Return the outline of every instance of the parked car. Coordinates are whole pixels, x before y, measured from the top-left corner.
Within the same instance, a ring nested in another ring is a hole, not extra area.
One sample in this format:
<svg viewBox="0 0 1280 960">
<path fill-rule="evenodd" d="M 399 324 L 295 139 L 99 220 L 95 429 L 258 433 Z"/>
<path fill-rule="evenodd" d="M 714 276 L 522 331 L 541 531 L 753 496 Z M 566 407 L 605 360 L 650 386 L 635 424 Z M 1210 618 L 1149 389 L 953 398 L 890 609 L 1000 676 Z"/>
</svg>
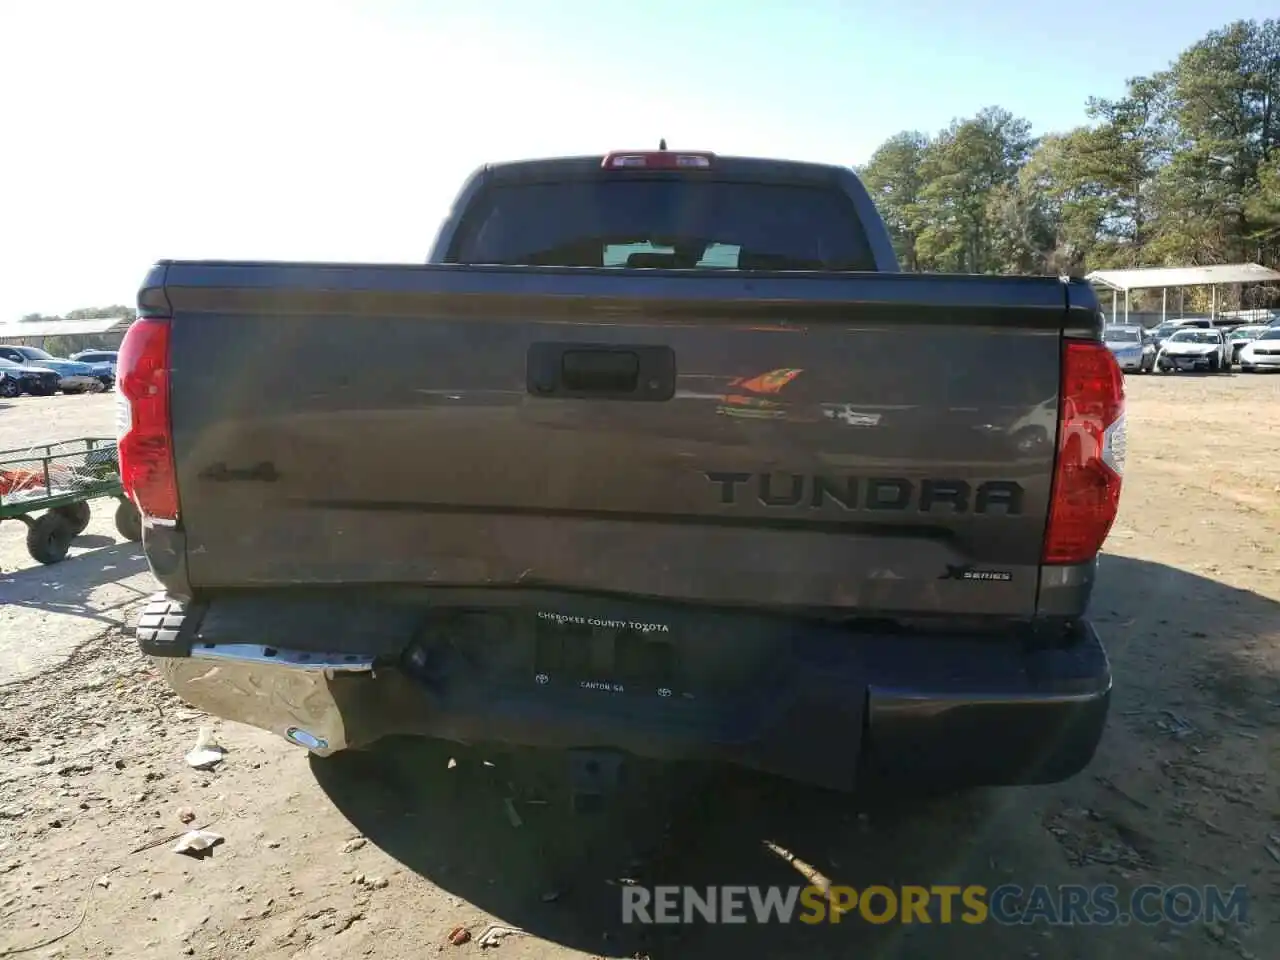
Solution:
<svg viewBox="0 0 1280 960">
<path fill-rule="evenodd" d="M 71 355 L 70 359 L 75 361 L 89 364 L 94 369 L 95 373 L 103 382 L 105 387 L 113 386 L 118 355 L 117 351 L 91 349 L 80 351 Z"/>
<path fill-rule="evenodd" d="M 579 791 L 609 791 L 625 756 L 716 760 L 847 791 L 862 771 L 936 787 L 1062 781 L 1089 763 L 1105 727 L 1113 675 L 1087 611 L 1100 549 L 1118 512 L 1125 448 L 1124 378 L 1102 338 L 1103 316 L 1089 283 L 1063 278 L 904 274 L 864 185 L 848 167 L 660 150 L 485 165 L 464 184 L 424 266 L 163 260 L 146 275 L 119 357 L 121 481 L 144 517 L 143 551 L 165 592 L 142 611 L 136 637 L 169 685 L 189 703 L 225 719 L 257 725 L 323 757 L 395 733 L 566 751 Z M 786 383 L 781 415 L 758 420 L 723 416 L 723 382 L 742 393 L 763 369 Z M 1042 443 L 998 440 L 1050 398 L 1052 427 Z M 791 409 L 887 410 L 890 399 L 910 414 L 789 420 Z M 350 363 L 368 344 L 372 322 L 385 349 L 377 367 Z M 994 434 L 983 458 L 958 437 Z M 292 362 L 283 376 L 271 358 L 287 350 Z"/>
<path fill-rule="evenodd" d="M 1153 346 L 1157 354 L 1166 340 L 1181 328 L 1177 322 L 1173 321 L 1167 321 L 1147 331 L 1148 342 Z"/>
<path fill-rule="evenodd" d="M 101 390 L 103 386 L 101 379 L 90 365 L 67 359 L 56 358 L 37 347 L 14 345 L 0 345 L 0 356 L 18 363 L 35 363 L 57 373 L 59 380 L 59 388 L 65 393 L 81 393 Z"/>
<path fill-rule="evenodd" d="M 1111 351 L 1124 372 L 1144 373 L 1150 371 L 1154 364 L 1155 348 L 1145 340 L 1141 326 L 1131 325 L 1108 326 L 1104 330 L 1103 341 Z"/>
<path fill-rule="evenodd" d="M 1229 348 L 1221 330 L 1196 328 L 1180 329 L 1165 340 L 1156 361 L 1156 368 L 1160 371 L 1206 370 L 1212 372 L 1229 371 L 1231 365 Z"/>
<path fill-rule="evenodd" d="M 1205 329 L 1217 329 L 1210 318 L 1204 317 L 1183 317 L 1167 320 L 1145 332 L 1148 341 L 1153 349 L 1153 369 L 1154 361 L 1165 341 L 1177 331 L 1190 328 Z"/>
<path fill-rule="evenodd" d="M 0 383 L 0 396 L 15 397 L 25 393 L 35 396 L 45 396 L 55 394 L 59 388 L 59 375 L 53 370 L 27 363 L 19 363 L 0 355 L 0 371 L 3 375 L 3 379 Z"/>
<path fill-rule="evenodd" d="M 1255 339 L 1247 343 L 1240 352 L 1240 364 L 1242 372 L 1251 372 L 1280 370 L 1280 326 L 1272 326 Z"/>
<path fill-rule="evenodd" d="M 1232 352 L 1232 362 L 1238 362 L 1240 354 L 1245 345 L 1255 339 L 1269 328 L 1263 325 L 1245 325 L 1236 328 L 1227 334 L 1227 340 Z"/>
</svg>

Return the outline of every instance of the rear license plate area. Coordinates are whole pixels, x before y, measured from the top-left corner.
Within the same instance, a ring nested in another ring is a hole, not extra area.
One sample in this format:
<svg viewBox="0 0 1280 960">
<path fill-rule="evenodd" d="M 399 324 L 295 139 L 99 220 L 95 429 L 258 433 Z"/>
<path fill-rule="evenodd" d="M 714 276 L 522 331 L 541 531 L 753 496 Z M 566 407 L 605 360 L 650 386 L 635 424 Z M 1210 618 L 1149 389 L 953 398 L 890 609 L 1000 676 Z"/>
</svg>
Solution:
<svg viewBox="0 0 1280 960">
<path fill-rule="evenodd" d="M 678 639 L 669 631 L 645 630 L 643 626 L 571 618 L 539 616 L 534 625 L 534 674 L 539 683 L 574 686 L 582 689 L 621 694 L 672 696 L 687 682 L 682 676 Z"/>
<path fill-rule="evenodd" d="M 406 656 L 419 676 L 447 684 L 456 681 L 517 687 L 533 684 L 550 692 L 571 690 L 647 698 L 700 699 L 707 697 L 751 698 L 780 682 L 791 663 L 791 630 L 751 615 L 726 615 L 695 610 L 608 609 L 605 604 L 566 604 L 559 609 L 497 604 L 486 609 L 435 608 L 416 634 Z"/>
</svg>

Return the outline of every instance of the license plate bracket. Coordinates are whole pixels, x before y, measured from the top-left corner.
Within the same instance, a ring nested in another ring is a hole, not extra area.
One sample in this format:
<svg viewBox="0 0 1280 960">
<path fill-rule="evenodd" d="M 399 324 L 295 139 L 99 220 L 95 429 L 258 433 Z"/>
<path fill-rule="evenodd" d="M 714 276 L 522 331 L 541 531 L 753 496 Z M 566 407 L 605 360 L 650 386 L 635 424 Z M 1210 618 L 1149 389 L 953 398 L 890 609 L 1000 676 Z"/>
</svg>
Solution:
<svg viewBox="0 0 1280 960">
<path fill-rule="evenodd" d="M 538 619 L 535 630 L 534 672 L 541 682 L 562 681 L 586 689 L 604 692 L 669 695 L 678 680 L 680 661 L 678 646 L 671 633 L 645 632 L 624 624 L 562 622 Z"/>
</svg>

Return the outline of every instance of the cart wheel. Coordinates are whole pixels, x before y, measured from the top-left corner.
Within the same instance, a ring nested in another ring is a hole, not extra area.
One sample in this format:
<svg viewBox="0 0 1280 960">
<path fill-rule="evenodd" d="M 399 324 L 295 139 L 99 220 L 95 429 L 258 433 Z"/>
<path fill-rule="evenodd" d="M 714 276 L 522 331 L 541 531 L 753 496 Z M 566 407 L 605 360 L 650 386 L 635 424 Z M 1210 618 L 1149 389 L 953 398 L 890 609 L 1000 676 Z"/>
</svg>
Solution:
<svg viewBox="0 0 1280 960">
<path fill-rule="evenodd" d="M 87 501 L 80 502 L 61 507 L 55 508 L 53 512 L 60 514 L 71 524 L 73 531 L 73 536 L 82 533 L 90 521 L 91 517 L 91 508 Z"/>
<path fill-rule="evenodd" d="M 75 533 L 72 523 L 63 515 L 55 511 L 48 511 L 27 526 L 27 547 L 32 558 L 43 564 L 51 564 L 59 562 L 65 558 Z"/>
<path fill-rule="evenodd" d="M 115 513 L 115 525 L 118 532 L 125 540 L 133 542 L 142 541 L 142 528 L 141 517 L 133 503 L 126 499 L 120 500 Z"/>
</svg>

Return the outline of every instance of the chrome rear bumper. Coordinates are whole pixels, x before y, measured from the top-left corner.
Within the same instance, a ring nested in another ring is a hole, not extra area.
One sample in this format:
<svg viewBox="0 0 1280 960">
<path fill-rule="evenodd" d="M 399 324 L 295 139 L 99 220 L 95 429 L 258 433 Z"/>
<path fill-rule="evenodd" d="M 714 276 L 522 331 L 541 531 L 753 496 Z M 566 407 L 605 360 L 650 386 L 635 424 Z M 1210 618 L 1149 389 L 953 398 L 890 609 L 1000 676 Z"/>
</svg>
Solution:
<svg viewBox="0 0 1280 960">
<path fill-rule="evenodd" d="M 373 658 L 352 654 L 325 654 L 294 651 L 252 644 L 196 644 L 187 658 L 153 657 L 153 662 L 171 688 L 186 702 L 214 716 L 229 718 L 276 733 L 324 757 L 350 746 L 343 715 L 330 686 L 335 674 L 367 674 L 373 671 Z"/>
<path fill-rule="evenodd" d="M 183 603 L 160 596 L 144 611 L 137 630 L 140 646 L 181 699 L 212 715 L 275 733 L 319 756 L 368 745 L 388 735 L 426 736 L 450 741 L 559 749 L 606 748 L 658 760 L 713 760 L 831 789 L 850 790 L 864 771 L 937 786 L 1055 783 L 1074 775 L 1091 760 L 1103 732 L 1112 688 L 1110 665 L 1095 629 L 1082 619 L 1055 645 L 996 640 L 987 635 L 868 633 L 852 636 L 839 625 L 793 624 L 788 645 L 769 670 L 704 697 L 674 697 L 660 688 L 651 695 L 620 689 L 606 695 L 581 683 L 552 684 L 542 673 L 513 680 L 463 656 L 428 656 L 419 664 L 413 654 L 444 649 L 413 644 L 396 657 L 380 633 L 334 627 L 325 643 L 361 651 L 336 654 L 301 650 L 303 635 L 294 630 L 293 649 L 242 642 L 213 643 L 198 639 L 204 610 L 189 619 Z M 244 633 L 271 633 L 272 616 L 264 613 L 261 631 L 248 622 Z"/>
</svg>

